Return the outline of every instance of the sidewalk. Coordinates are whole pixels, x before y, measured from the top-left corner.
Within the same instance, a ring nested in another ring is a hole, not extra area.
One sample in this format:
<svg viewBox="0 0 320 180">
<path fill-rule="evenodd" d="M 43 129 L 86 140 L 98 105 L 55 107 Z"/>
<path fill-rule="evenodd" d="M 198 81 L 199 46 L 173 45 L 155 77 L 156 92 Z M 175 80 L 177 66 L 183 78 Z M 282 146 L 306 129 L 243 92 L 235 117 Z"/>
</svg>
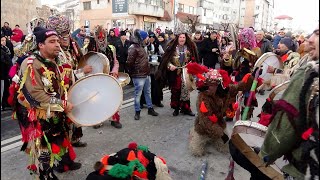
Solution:
<svg viewBox="0 0 320 180">
<path fill-rule="evenodd" d="M 123 129 L 116 129 L 111 126 L 109 122 L 104 122 L 105 125 L 99 129 L 94 129 L 91 127 L 84 128 L 84 136 L 81 141 L 87 142 L 88 146 L 84 148 L 75 148 L 77 155 L 76 161 L 82 162 L 82 168 L 76 171 L 70 171 L 62 174 L 56 173 L 60 180 L 84 180 L 88 174 L 93 171 L 93 164 L 100 159 L 103 155 L 119 151 L 121 149 L 126 147 L 131 141 L 135 141 L 139 144 L 148 146 L 150 151 L 165 158 L 167 162 L 171 175 L 174 180 L 196 180 L 200 174 L 201 165 L 207 158 L 208 166 L 206 180 L 224 180 L 228 173 L 229 159 L 230 155 L 217 152 L 212 146 L 208 146 L 208 152 L 205 156 L 198 158 L 192 156 L 188 149 L 188 142 L 189 130 L 193 125 L 195 117 L 180 115 L 174 118 L 172 115 L 173 110 L 169 108 L 170 100 L 170 92 L 164 94 L 164 108 L 155 107 L 155 109 L 160 115 L 156 117 L 147 115 L 147 109 L 141 110 L 141 117 L 140 121 L 134 121 L 134 107 L 131 105 L 120 110 L 121 121 L 123 125 Z M 31 179 L 31 177 L 26 169 L 28 162 L 28 158 L 24 153 L 19 151 L 20 147 L 14 149 L 1 154 L 1 179 L 7 180 L 18 179 Z M 250 179 L 249 173 L 236 164 L 234 175 L 236 180 L 246 180 Z M 194 91 L 191 95 L 191 106 L 193 111 L 196 111 L 195 105 L 196 101 L 197 91 Z M 267 95 L 262 97 L 258 95 L 259 105 L 261 107 Z M 232 128 L 233 123 L 228 123 L 229 132 Z"/>
</svg>

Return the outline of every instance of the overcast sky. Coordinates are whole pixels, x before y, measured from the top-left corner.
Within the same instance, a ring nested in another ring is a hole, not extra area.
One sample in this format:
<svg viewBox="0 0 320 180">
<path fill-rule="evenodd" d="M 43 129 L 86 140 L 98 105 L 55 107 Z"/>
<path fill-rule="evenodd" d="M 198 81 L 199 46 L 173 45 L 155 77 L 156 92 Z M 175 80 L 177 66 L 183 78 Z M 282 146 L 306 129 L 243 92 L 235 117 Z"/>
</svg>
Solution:
<svg viewBox="0 0 320 180">
<path fill-rule="evenodd" d="M 274 16 L 283 15 L 288 15 L 292 17 L 293 17 L 293 27 L 296 28 L 301 28 L 303 29 L 311 32 L 319 23 L 319 0 L 274 0 L 275 6 L 274 12 L 275 12 Z M 63 2 L 64 0 L 41 0 L 42 4 L 46 4 L 51 5 Z"/>
</svg>

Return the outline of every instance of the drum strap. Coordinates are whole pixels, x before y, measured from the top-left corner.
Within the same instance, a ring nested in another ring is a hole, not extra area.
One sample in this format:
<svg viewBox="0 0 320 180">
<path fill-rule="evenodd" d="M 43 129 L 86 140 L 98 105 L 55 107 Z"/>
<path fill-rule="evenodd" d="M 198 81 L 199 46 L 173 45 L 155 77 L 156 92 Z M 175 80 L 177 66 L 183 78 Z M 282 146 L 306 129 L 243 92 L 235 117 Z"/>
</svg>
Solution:
<svg viewBox="0 0 320 180">
<path fill-rule="evenodd" d="M 274 119 L 274 118 L 278 111 L 283 111 L 287 114 L 288 118 L 288 119 L 290 123 L 294 129 L 297 134 L 298 132 L 298 130 L 296 125 L 294 121 L 298 116 L 299 115 L 299 111 L 292 105 L 286 101 L 282 99 L 281 99 L 277 101 L 273 108 L 273 112 L 272 115 L 271 120 Z M 281 119 L 283 118 L 280 118 L 280 120 L 277 125 L 277 129 L 278 128 L 280 127 Z M 282 112 L 281 117 L 283 114 Z"/>
</svg>

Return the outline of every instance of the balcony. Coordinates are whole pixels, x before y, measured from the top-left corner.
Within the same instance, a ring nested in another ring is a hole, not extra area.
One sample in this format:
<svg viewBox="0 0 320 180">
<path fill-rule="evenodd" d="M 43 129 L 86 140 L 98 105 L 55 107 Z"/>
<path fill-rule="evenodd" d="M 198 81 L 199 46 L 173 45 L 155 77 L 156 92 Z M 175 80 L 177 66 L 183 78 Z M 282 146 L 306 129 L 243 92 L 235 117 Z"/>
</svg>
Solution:
<svg viewBox="0 0 320 180">
<path fill-rule="evenodd" d="M 129 0 L 128 4 L 129 8 L 128 9 L 128 13 L 134 15 L 142 15 L 158 17 L 163 17 L 164 15 L 164 4 L 163 0 Z"/>
</svg>

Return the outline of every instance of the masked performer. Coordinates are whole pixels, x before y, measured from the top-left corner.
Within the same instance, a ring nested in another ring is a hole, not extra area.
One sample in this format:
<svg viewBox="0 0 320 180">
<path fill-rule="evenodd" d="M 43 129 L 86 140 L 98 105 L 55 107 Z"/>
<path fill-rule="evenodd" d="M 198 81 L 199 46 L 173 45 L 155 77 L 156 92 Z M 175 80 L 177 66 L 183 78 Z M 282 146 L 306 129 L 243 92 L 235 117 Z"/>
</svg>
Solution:
<svg viewBox="0 0 320 180">
<path fill-rule="evenodd" d="M 116 57 L 116 48 L 112 45 L 108 45 L 107 42 L 106 33 L 103 27 L 101 26 L 97 26 L 95 30 L 95 38 L 97 45 L 97 51 L 106 55 L 109 60 L 110 64 L 110 71 L 111 69 L 110 75 L 111 75 L 116 78 L 118 77 L 119 67 L 119 63 Z M 120 122 L 120 115 L 118 110 L 112 117 L 111 125 L 116 128 L 122 128 L 122 124 Z M 104 124 L 100 124 L 93 127 L 98 128 Z"/>
<path fill-rule="evenodd" d="M 170 42 L 162 58 L 162 61 L 159 67 L 157 74 L 157 78 L 164 84 L 168 84 L 171 91 L 171 101 L 170 106 L 174 109 L 173 116 L 178 116 L 181 109 L 181 113 L 192 116 L 196 115 L 191 111 L 190 104 L 190 93 L 187 88 L 186 83 L 182 74 L 182 68 L 190 62 L 199 62 L 197 50 L 195 43 L 190 39 L 187 33 L 181 33 L 175 37 L 175 39 Z"/>
<path fill-rule="evenodd" d="M 72 110 L 72 104 L 65 100 L 67 87 L 70 86 L 72 73 L 71 65 L 59 66 L 59 60 L 58 56 L 60 51 L 59 39 L 58 34 L 54 31 L 39 27 L 34 30 L 34 37 L 37 45 L 35 51 L 23 61 L 21 67 L 20 80 L 16 87 L 17 91 L 16 115 L 21 129 L 23 145 L 21 149 L 27 153 L 31 159 L 30 164 L 27 168 L 40 179 L 58 179 L 52 171 L 56 160 L 60 162 L 55 166 L 57 171 L 62 172 L 69 170 L 75 170 L 80 168 L 82 164 L 74 162 L 76 156 L 65 129 L 67 126 L 66 114 Z"/>
<path fill-rule="evenodd" d="M 224 152 L 228 146 L 223 144 L 228 141 L 228 136 L 224 132 L 226 127 L 226 123 L 224 119 L 224 113 L 235 98 L 239 91 L 246 91 L 250 90 L 253 80 L 253 76 L 249 73 L 244 77 L 242 81 L 237 84 L 233 84 L 227 72 L 223 70 L 215 70 L 211 69 L 209 70 L 202 66 L 193 63 L 187 65 L 188 72 L 198 77 L 197 85 L 199 92 L 197 102 L 198 114 L 196 118 L 195 124 L 190 133 L 190 142 L 189 147 L 193 155 L 198 156 L 204 155 L 205 151 L 205 146 L 207 142 L 212 141 L 214 142 L 218 151 Z M 238 106 L 238 104 L 234 103 L 233 106 Z M 237 109 L 236 107 L 233 108 Z"/>
<path fill-rule="evenodd" d="M 78 69 L 78 63 L 81 57 L 82 57 L 82 53 L 76 42 L 71 38 L 70 31 L 71 23 L 69 19 L 65 16 L 57 14 L 59 15 L 54 15 L 49 17 L 46 25 L 48 29 L 54 30 L 58 33 L 60 40 L 61 51 L 59 56 L 61 65 L 66 64 L 71 65 L 75 76 L 71 79 L 74 81 L 82 77 L 87 73 L 89 73 L 93 70 L 91 66 L 86 66 L 82 69 Z M 82 127 L 79 127 L 75 124 L 69 119 L 69 136 L 74 147 L 86 147 L 87 143 L 79 141 L 83 135 L 82 131 Z"/>
<path fill-rule="evenodd" d="M 110 180 L 163 180 L 172 180 L 169 174 L 168 168 L 164 159 L 160 157 L 149 151 L 148 147 L 140 145 L 138 146 L 134 141 L 125 148 L 115 153 L 108 155 L 103 156 L 100 161 L 96 162 L 94 166 L 95 171 L 90 173 L 86 179 L 87 180 L 95 180 L 99 179 Z"/>
</svg>

